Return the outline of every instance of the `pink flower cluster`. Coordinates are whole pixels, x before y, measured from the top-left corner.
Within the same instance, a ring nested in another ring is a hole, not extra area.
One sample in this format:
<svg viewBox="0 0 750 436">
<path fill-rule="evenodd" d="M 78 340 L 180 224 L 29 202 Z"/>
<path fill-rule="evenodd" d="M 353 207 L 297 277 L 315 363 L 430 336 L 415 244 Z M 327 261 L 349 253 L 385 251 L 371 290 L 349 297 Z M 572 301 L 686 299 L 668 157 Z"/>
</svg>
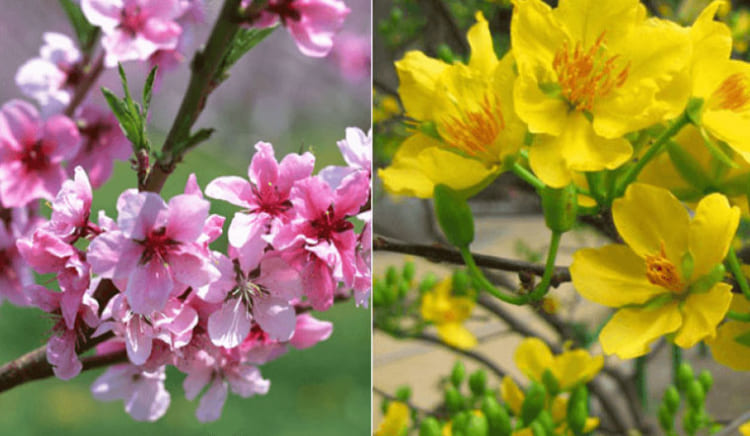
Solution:
<svg viewBox="0 0 750 436">
<path fill-rule="evenodd" d="M 222 234 L 225 217 L 209 213 L 210 205 L 192 174 L 183 192 L 166 202 L 157 194 L 128 189 L 118 197 L 116 221 L 100 211 L 94 224 L 91 216 L 92 188 L 84 168 L 76 166 L 74 179 L 65 180 L 51 201 L 51 219 L 30 224 L 27 216 L 8 216 L 3 254 L 7 261 L 1 279 L 12 285 L 1 289 L 13 303 L 37 306 L 57 319 L 47 347 L 47 357 L 59 379 L 75 377 L 83 368 L 76 352 L 77 339 L 86 336 L 113 335 L 97 349 L 101 353 L 125 350 L 129 363 L 112 367 L 93 384 L 94 397 L 104 400 L 124 399 L 127 411 L 137 420 L 156 420 L 166 412 L 171 397 L 164 387 L 165 365 L 173 365 L 187 375 L 184 386 L 187 399 L 193 399 L 208 385 L 196 412 L 201 421 L 217 420 L 229 390 L 243 397 L 267 393 L 270 382 L 262 378 L 257 366 L 284 355 L 288 347 L 307 348 L 330 336 L 332 324 L 314 319 L 307 310 L 327 310 L 337 298 L 355 298 L 358 304 L 367 304 L 370 288 L 370 233 L 369 212 L 370 174 L 362 141 L 368 138 L 358 129 L 347 129 L 347 140 L 339 142 L 350 167 L 328 167 L 320 175 L 313 175 L 314 159 L 312 153 L 292 154 L 277 162 L 271 144 L 260 142 L 248 170 L 248 179 L 234 176 L 219 177 L 207 184 L 206 195 L 241 207 L 228 226 L 229 247 L 226 253 L 212 249 L 211 244 Z M 60 292 L 34 284 L 19 257 L 40 274 L 56 274 Z M 101 310 L 97 290 L 104 279 L 111 280 L 117 291 Z M 357 220 L 365 227 L 358 235 L 354 230 Z M 9 241 L 18 236 L 15 247 Z"/>
</svg>

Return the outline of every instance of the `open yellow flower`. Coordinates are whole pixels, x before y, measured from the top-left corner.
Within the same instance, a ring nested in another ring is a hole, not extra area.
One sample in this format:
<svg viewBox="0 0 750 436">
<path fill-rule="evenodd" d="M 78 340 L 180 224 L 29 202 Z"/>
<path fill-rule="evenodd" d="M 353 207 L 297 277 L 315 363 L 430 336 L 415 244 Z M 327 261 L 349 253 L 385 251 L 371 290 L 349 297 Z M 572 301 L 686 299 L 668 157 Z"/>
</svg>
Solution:
<svg viewBox="0 0 750 436">
<path fill-rule="evenodd" d="M 740 426 L 739 429 L 740 432 L 742 436 L 750 436 L 750 421 L 748 421 Z"/>
<path fill-rule="evenodd" d="M 732 42 L 730 29 L 724 24 L 714 21 L 715 12 L 726 2 L 714 1 L 704 10 L 691 28 L 691 37 L 695 48 L 692 67 L 692 96 L 704 99 L 701 121 L 702 126 L 715 137 L 725 142 L 743 156 L 745 160 L 750 161 L 750 131 L 742 126 L 750 122 L 750 66 L 747 62 L 730 59 Z"/>
<path fill-rule="evenodd" d="M 405 435 L 410 424 L 410 413 L 409 408 L 406 404 L 396 401 L 392 401 L 388 406 L 386 414 L 375 433 L 375 436 L 401 436 Z"/>
<path fill-rule="evenodd" d="M 720 326 L 717 330 L 716 337 L 706 342 L 711 349 L 714 360 L 735 370 L 744 371 L 750 371 L 750 323 L 741 321 L 729 320 Z M 750 313 L 750 302 L 741 294 L 734 294 L 730 308 L 739 313 Z M 744 338 L 744 344 L 737 341 L 738 338 Z"/>
<path fill-rule="evenodd" d="M 567 391 L 582 383 L 590 381 L 602 369 L 604 361 L 602 356 L 592 356 L 584 349 L 568 350 L 559 355 L 553 355 L 548 346 L 540 338 L 526 338 L 517 348 L 514 357 L 517 366 L 529 379 L 541 382 L 544 372 L 549 370 L 558 382 L 560 391 Z"/>
<path fill-rule="evenodd" d="M 432 197 L 435 184 L 443 184 L 470 195 L 478 191 L 501 172 L 504 159 L 519 150 L 526 132 L 525 127 L 515 113 L 512 97 L 513 82 L 515 78 L 512 55 L 507 55 L 500 61 L 495 54 L 488 24 L 480 11 L 476 16 L 477 22 L 468 32 L 467 38 L 472 51 L 468 65 L 460 63 L 450 64 L 429 57 L 418 51 L 410 51 L 396 65 L 400 83 L 399 92 L 407 115 L 421 125 L 432 125 L 435 129 L 433 136 L 419 131 L 404 142 L 395 155 L 391 166 L 378 172 L 387 191 L 396 194 L 427 198 Z"/>
<path fill-rule="evenodd" d="M 717 325 L 727 312 L 732 297 L 731 285 L 719 281 L 723 276 L 722 264 L 738 226 L 740 211 L 721 194 L 710 194 L 699 201 L 692 219 L 683 205 L 667 190 L 635 182 L 629 186 L 624 197 L 613 202 L 613 214 L 615 226 L 627 245 L 613 244 L 596 249 L 588 248 L 575 252 L 570 270 L 573 283 L 580 294 L 592 301 L 619 309 L 602 330 L 599 339 L 605 353 L 617 355 L 622 358 L 633 358 L 647 353 L 652 342 L 661 336 L 670 335 L 670 339 L 680 347 L 689 348 L 704 339 L 715 337 Z"/>
<path fill-rule="evenodd" d="M 435 288 L 422 296 L 421 309 L 422 319 L 432 322 L 437 326 L 438 334 L 447 344 L 463 349 L 468 349 L 477 345 L 477 339 L 463 324 L 470 316 L 475 303 L 473 299 L 465 296 L 452 296 L 452 280 L 448 278 L 437 284 Z"/>
<path fill-rule="evenodd" d="M 704 195 L 714 192 L 722 193 L 727 196 L 731 204 L 738 206 L 744 215 L 750 214 L 746 192 L 750 183 L 750 164 L 737 154 L 728 150 L 727 154 L 737 166 L 733 168 L 723 163 L 709 151 L 699 130 L 691 125 L 687 125 L 676 135 L 673 142 L 667 145 L 667 152 L 659 155 L 649 162 L 638 177 L 638 181 L 668 189 L 680 199 L 687 202 L 693 206 Z"/>
<path fill-rule="evenodd" d="M 558 8 L 552 9 L 540 0 L 514 0 L 515 7 L 511 24 L 511 40 L 519 74 L 515 83 L 514 102 L 520 118 L 528 124 L 529 131 L 538 134 L 529 152 L 530 165 L 541 180 L 550 186 L 561 187 L 570 183 L 573 171 L 596 171 L 616 168 L 628 160 L 632 153 L 632 148 L 623 135 L 676 116 L 682 111 L 688 98 L 687 81 L 691 46 L 687 30 L 671 22 L 655 19 L 647 19 L 645 10 L 638 0 L 605 0 L 594 2 L 579 0 L 560 0 Z"/>
</svg>

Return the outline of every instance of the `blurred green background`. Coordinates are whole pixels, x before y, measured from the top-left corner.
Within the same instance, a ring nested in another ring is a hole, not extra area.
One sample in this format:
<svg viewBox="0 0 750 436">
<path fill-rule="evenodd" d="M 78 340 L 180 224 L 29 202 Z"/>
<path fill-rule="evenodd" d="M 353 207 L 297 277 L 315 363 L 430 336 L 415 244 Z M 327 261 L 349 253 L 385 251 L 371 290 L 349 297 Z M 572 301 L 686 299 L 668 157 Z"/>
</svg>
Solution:
<svg viewBox="0 0 750 436">
<path fill-rule="evenodd" d="M 199 423 L 194 414 L 199 400 L 186 401 L 182 386 L 183 374 L 169 367 L 166 386 L 171 395 L 171 405 L 165 416 L 155 423 L 137 423 L 127 415 L 122 400 L 106 403 L 96 401 L 89 392 L 91 384 L 105 370 L 101 369 L 89 371 L 68 382 L 52 378 L 19 386 L 0 395 L 0 434 L 9 435 L 170 435 L 174 434 L 187 435 L 362 435 L 370 432 L 370 312 L 368 308 L 357 308 L 351 303 L 341 303 L 324 313 L 313 312 L 315 317 L 334 322 L 334 332 L 328 340 L 306 350 L 291 350 L 279 359 L 261 367 L 262 375 L 272 381 L 268 395 L 244 399 L 230 393 L 219 421 L 206 424 Z M 45 343 L 52 322 L 46 314 L 36 309 L 20 308 L 4 303 L 0 308 L 0 361 L 7 362 Z M 214 144 L 209 144 L 189 154 L 168 181 L 163 193 L 165 199 L 181 192 L 190 172 L 195 171 L 201 188 L 218 175 L 245 175 L 251 154 L 241 157 L 225 154 Z M 116 218 L 115 201 L 121 190 L 135 184 L 135 174 L 126 163 L 119 162 L 111 181 L 94 194 L 93 210 L 105 209 L 110 217 Z M 342 163 L 334 144 L 344 133 L 312 129 L 306 137 L 326 146 L 315 149 L 319 165 Z M 213 202 L 211 212 L 228 216 L 225 228 L 237 208 L 227 203 Z M 225 235 L 217 244 L 226 244 Z"/>
</svg>

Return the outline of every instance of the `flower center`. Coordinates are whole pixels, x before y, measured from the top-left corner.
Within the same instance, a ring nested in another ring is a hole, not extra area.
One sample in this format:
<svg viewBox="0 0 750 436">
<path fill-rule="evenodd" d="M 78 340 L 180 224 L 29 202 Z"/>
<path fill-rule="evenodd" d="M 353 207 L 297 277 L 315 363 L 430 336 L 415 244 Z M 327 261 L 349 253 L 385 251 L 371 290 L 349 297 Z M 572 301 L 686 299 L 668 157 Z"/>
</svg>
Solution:
<svg viewBox="0 0 750 436">
<path fill-rule="evenodd" d="M 141 13 L 140 5 L 134 7 L 121 9 L 121 14 L 119 27 L 133 38 L 140 31 L 144 24 L 146 18 Z"/>
<path fill-rule="evenodd" d="M 666 288 L 676 293 L 684 292 L 685 286 L 680 277 L 676 267 L 673 263 L 666 258 L 663 241 L 662 243 L 661 252 L 655 255 L 646 257 L 646 275 L 650 283 Z"/>
<path fill-rule="evenodd" d="M 162 262 L 166 262 L 166 257 L 172 246 L 179 245 L 179 242 L 172 240 L 165 235 L 166 231 L 165 226 L 149 233 L 149 235 L 142 241 L 135 240 L 144 247 L 139 263 L 143 265 L 150 262 L 154 257 L 158 257 Z"/>
<path fill-rule="evenodd" d="M 589 49 L 584 51 L 581 41 L 577 43 L 573 51 L 566 40 L 554 56 L 553 67 L 557 75 L 562 95 L 576 110 L 592 110 L 596 98 L 608 96 L 614 89 L 622 86 L 628 78 L 630 64 L 616 72 L 616 62 L 619 55 L 607 56 L 603 46 L 605 33 L 603 32 Z"/>
<path fill-rule="evenodd" d="M 27 170 L 38 171 L 46 168 L 50 162 L 43 149 L 41 141 L 38 141 L 33 144 L 26 147 L 22 154 L 20 159 Z"/>
<path fill-rule="evenodd" d="M 310 224 L 313 229 L 315 229 L 318 240 L 325 240 L 330 241 L 335 233 L 340 233 L 348 231 L 354 227 L 352 223 L 344 219 L 336 219 L 332 204 L 321 216 Z"/>
<path fill-rule="evenodd" d="M 441 120 L 439 131 L 441 136 L 445 142 L 460 151 L 483 160 L 494 161 L 498 159 L 497 155 L 492 153 L 491 148 L 500 132 L 504 129 L 505 125 L 498 97 L 491 98 L 487 93 L 473 110 L 469 110 L 458 108 L 458 112 Z"/>
<path fill-rule="evenodd" d="M 293 4 L 295 0 L 279 0 L 281 1 L 270 2 L 266 9 L 267 11 L 278 14 L 282 21 L 285 26 L 287 24 L 287 20 L 298 21 L 301 19 L 301 15 L 299 11 L 295 8 Z"/>
<path fill-rule="evenodd" d="M 711 109 L 728 110 L 735 112 L 743 111 L 749 108 L 750 98 L 750 79 L 745 75 L 741 73 L 735 73 L 726 78 L 713 93 L 709 99 L 708 105 Z"/>
</svg>

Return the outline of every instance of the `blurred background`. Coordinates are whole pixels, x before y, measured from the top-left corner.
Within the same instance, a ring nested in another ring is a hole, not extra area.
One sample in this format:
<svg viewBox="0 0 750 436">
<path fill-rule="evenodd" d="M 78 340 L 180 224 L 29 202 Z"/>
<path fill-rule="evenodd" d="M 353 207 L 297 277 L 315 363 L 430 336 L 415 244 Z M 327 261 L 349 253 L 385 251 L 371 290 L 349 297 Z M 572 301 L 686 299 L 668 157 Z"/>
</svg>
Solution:
<svg viewBox="0 0 750 436">
<path fill-rule="evenodd" d="M 264 377 L 272 381 L 268 395 L 244 399 L 230 394 L 219 421 L 201 425 L 194 416 L 197 401 L 185 401 L 181 373 L 168 370 L 167 388 L 171 394 L 171 405 L 166 415 L 155 423 L 136 423 L 125 413 L 122 401 L 103 403 L 92 399 L 89 390 L 92 383 L 104 370 L 87 371 L 68 383 L 54 378 L 23 385 L 0 395 L 0 433 L 20 435 L 140 435 L 163 434 L 200 435 L 358 435 L 370 432 L 370 309 L 355 307 L 353 303 L 336 304 L 330 311 L 313 315 L 335 323 L 332 338 L 308 350 L 296 350 L 260 368 Z M 216 127 L 212 139 L 187 155 L 167 183 L 162 195 L 166 198 L 181 192 L 189 174 L 194 171 L 202 188 L 217 175 L 245 175 L 257 140 L 274 143 L 277 156 L 311 149 L 317 157 L 317 168 L 333 164 L 344 164 L 335 142 L 343 138 L 346 126 L 369 129 L 371 92 L 369 58 L 370 0 L 345 0 L 351 11 L 329 57 L 320 60 L 301 56 L 288 32 L 281 27 L 232 67 L 232 77 L 213 93 L 195 128 Z M 0 0 L 2 15 L 0 19 L 0 103 L 23 97 L 13 81 L 18 68 L 27 60 L 37 56 L 45 30 L 74 35 L 56 0 Z M 7 303 L 0 306 L 0 362 L 8 361 L 45 343 L 52 322 L 40 310 L 16 308 Z M 153 99 L 149 134 L 154 144 L 160 144 L 172 122 L 189 79 L 188 61 L 175 70 L 166 72 Z M 105 209 L 110 216 L 116 216 L 115 201 L 121 190 L 135 186 L 136 178 L 128 163 L 117 162 L 112 180 L 94 194 L 93 210 Z M 196 28 L 193 49 L 204 42 L 223 2 L 219 0 L 206 0 L 206 23 Z M 148 71 L 142 64 L 130 62 L 124 65 L 134 93 L 139 94 Z M 122 91 L 115 71 L 106 71 L 100 83 L 122 96 Z M 210 211 L 231 217 L 236 208 L 216 201 Z M 103 101 L 95 91 L 97 102 Z"/>
</svg>

